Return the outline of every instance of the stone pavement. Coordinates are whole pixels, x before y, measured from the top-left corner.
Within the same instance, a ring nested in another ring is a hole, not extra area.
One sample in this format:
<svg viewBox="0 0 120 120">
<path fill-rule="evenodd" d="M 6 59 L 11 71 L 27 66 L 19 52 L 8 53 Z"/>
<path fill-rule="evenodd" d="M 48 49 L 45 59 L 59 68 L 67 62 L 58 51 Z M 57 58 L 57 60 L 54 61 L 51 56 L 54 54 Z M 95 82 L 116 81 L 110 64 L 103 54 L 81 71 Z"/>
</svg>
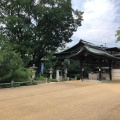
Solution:
<svg viewBox="0 0 120 120">
<path fill-rule="evenodd" d="M 0 120 L 120 120 L 120 113 L 119 115 L 120 109 L 120 83 L 101 83 L 73 81 L 70 81 L 66 82 L 52 83 L 33 86 L 22 87 L 14 88 L 0 89 Z"/>
</svg>

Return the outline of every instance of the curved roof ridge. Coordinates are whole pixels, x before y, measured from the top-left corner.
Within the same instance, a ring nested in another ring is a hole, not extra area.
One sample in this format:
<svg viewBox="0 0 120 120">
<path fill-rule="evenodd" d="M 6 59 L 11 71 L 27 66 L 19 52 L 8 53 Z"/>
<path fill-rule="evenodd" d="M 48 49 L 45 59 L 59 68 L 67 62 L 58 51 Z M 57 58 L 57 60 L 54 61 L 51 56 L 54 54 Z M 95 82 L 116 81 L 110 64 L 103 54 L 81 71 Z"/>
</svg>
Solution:
<svg viewBox="0 0 120 120">
<path fill-rule="evenodd" d="M 84 45 L 89 46 L 93 48 L 98 49 L 104 51 L 106 51 L 104 47 L 96 45 L 92 43 L 82 40 L 81 41 Z"/>
<path fill-rule="evenodd" d="M 78 55 L 84 51 L 87 50 L 89 53 L 98 55 L 103 56 L 104 56 L 115 59 L 119 59 L 120 61 L 120 58 L 114 56 L 110 54 L 105 51 L 104 51 L 90 47 L 90 46 L 85 45 L 81 50 L 74 54 L 69 57 L 74 57 Z"/>
</svg>

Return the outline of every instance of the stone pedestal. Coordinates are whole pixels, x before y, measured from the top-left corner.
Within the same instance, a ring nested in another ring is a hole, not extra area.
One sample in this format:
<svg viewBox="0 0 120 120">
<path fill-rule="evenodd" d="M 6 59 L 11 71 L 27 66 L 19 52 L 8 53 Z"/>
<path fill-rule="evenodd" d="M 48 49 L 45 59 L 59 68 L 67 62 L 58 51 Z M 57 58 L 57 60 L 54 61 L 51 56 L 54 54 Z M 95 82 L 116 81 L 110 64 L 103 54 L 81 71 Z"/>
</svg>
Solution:
<svg viewBox="0 0 120 120">
<path fill-rule="evenodd" d="M 67 79 L 67 68 L 65 68 L 64 71 L 64 78 Z"/>
<path fill-rule="evenodd" d="M 30 67 L 32 70 L 32 79 L 30 80 L 34 80 L 35 79 L 35 75 L 37 67 L 35 65 L 34 63 L 32 67 Z"/>
<path fill-rule="evenodd" d="M 34 70 L 32 70 L 32 80 L 36 79 L 35 78 L 35 75 L 36 71 Z"/>
<path fill-rule="evenodd" d="M 52 67 L 49 69 L 50 78 L 51 80 L 53 75 L 53 71 Z"/>
<path fill-rule="evenodd" d="M 56 80 L 58 81 L 62 80 L 62 71 L 60 70 L 56 70 Z"/>
</svg>

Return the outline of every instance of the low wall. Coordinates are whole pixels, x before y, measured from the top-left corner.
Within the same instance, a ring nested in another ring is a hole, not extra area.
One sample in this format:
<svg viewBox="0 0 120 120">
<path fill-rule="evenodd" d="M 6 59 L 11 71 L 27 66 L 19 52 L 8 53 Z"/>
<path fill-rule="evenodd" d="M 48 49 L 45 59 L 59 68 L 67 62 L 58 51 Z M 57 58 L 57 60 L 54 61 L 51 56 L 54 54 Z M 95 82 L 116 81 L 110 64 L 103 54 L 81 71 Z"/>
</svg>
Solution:
<svg viewBox="0 0 120 120">
<path fill-rule="evenodd" d="M 89 80 L 98 80 L 99 78 L 99 74 L 97 73 L 89 73 L 88 76 Z"/>
<path fill-rule="evenodd" d="M 89 78 L 88 76 L 89 80 L 99 80 L 99 73 L 89 73 Z M 101 73 L 102 80 L 109 80 L 109 74 L 107 73 Z"/>
<path fill-rule="evenodd" d="M 120 69 L 113 69 L 112 72 L 112 80 L 119 80 L 120 82 Z"/>
<path fill-rule="evenodd" d="M 119 80 L 120 82 L 120 69 L 112 69 L 112 80 L 116 80 L 114 81 Z M 99 73 L 89 73 L 89 79 L 92 80 L 98 80 L 99 78 Z M 107 73 L 102 73 L 101 76 L 102 74 L 102 79 L 105 80 L 110 80 L 109 74 Z"/>
<path fill-rule="evenodd" d="M 110 80 L 110 78 L 108 73 L 102 73 L 102 79 L 105 80 Z"/>
</svg>

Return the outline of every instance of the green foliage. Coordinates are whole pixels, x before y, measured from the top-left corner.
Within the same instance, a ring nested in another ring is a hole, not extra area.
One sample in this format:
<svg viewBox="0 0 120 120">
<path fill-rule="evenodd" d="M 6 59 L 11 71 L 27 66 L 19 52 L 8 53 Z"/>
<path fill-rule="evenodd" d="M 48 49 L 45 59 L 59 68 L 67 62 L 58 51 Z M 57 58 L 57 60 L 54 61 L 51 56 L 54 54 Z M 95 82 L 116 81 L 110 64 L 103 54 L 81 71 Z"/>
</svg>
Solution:
<svg viewBox="0 0 120 120">
<path fill-rule="evenodd" d="M 11 84 L 6 84 L 4 85 L 0 85 L 0 89 L 3 88 L 10 88 L 11 86 Z"/>
<path fill-rule="evenodd" d="M 37 85 L 39 83 L 36 82 L 32 82 L 32 85 Z"/>
<path fill-rule="evenodd" d="M 30 72 L 27 71 L 27 69 L 23 67 L 23 62 L 19 54 L 14 51 L 13 50 L 10 43 L 8 41 L 4 36 L 0 35 L 0 80 L 1 84 L 3 82 L 11 82 L 12 80 L 17 81 L 23 81 L 28 79 L 30 75 Z"/>
<path fill-rule="evenodd" d="M 48 79 L 48 82 L 59 82 L 55 79 Z"/>
<path fill-rule="evenodd" d="M 0 80 L 1 82 L 6 81 L 7 82 L 12 80 L 13 79 L 13 75 L 15 71 L 15 70 L 19 68 L 19 66 L 22 66 L 22 61 L 19 56 L 19 55 L 12 51 L 0 50 L 0 59 L 1 57 L 0 62 Z"/>
<path fill-rule="evenodd" d="M 0 14 L 1 12 L 0 18 L 1 30 L 0 32 L 5 35 L 7 35 L 10 39 L 10 41 L 16 52 L 20 53 L 22 60 L 27 64 L 32 60 L 31 62 L 36 64 L 39 67 L 42 58 L 52 51 L 54 51 L 60 46 L 62 46 L 71 41 L 71 37 L 76 30 L 77 30 L 78 26 L 81 26 L 82 16 L 83 12 L 77 11 L 79 10 L 76 11 L 72 9 L 71 0 L 38 0 L 37 2 L 34 0 L 1 0 L 0 5 Z"/>
<path fill-rule="evenodd" d="M 14 84 L 13 87 L 20 87 L 20 84 Z"/>
<path fill-rule="evenodd" d="M 115 36 L 117 37 L 117 41 L 120 41 L 120 28 L 116 31 L 116 35 Z"/>
<path fill-rule="evenodd" d="M 64 68 L 65 67 L 67 67 L 71 64 L 70 63 L 69 59 L 65 59 L 63 63 Z"/>
<path fill-rule="evenodd" d="M 21 67 L 17 69 L 16 69 L 13 75 L 14 75 L 13 81 L 14 79 L 15 82 L 19 81 L 17 82 L 25 81 L 29 80 L 30 76 L 32 76 L 32 71 L 31 71 L 25 68 Z"/>
<path fill-rule="evenodd" d="M 49 70 L 51 66 L 54 70 L 55 69 L 56 61 L 57 63 L 55 56 L 53 56 L 53 53 L 55 52 L 52 52 L 48 54 L 44 57 L 45 66 L 44 71 L 44 76 L 48 76 L 47 77 L 49 76 Z M 53 72 L 54 72 L 54 71 L 53 70 Z"/>
<path fill-rule="evenodd" d="M 37 76 L 36 80 L 44 80 L 42 81 L 46 80 L 46 77 L 42 76 Z"/>
<path fill-rule="evenodd" d="M 75 77 L 79 77 L 80 71 L 80 62 L 75 60 L 70 60 L 70 65 L 68 67 L 68 76 L 74 78 Z"/>
</svg>

